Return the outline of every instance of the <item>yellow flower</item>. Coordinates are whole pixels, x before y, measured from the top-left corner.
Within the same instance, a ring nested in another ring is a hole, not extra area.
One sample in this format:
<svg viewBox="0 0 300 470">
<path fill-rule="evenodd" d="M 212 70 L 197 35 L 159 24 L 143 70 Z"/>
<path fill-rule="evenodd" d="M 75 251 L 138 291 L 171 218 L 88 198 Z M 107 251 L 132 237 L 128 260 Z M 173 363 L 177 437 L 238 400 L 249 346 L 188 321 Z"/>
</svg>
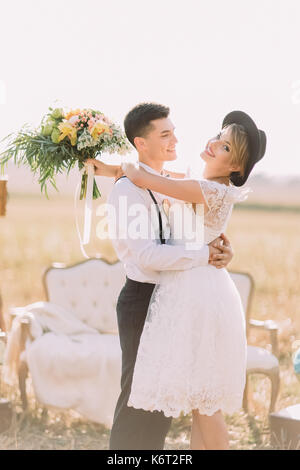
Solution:
<svg viewBox="0 0 300 470">
<path fill-rule="evenodd" d="M 73 116 L 78 115 L 80 113 L 80 109 L 75 109 L 77 110 L 72 110 L 68 113 L 66 114 L 65 119 L 68 120 Z"/>
<path fill-rule="evenodd" d="M 75 146 L 77 139 L 77 133 L 76 128 L 75 128 L 68 122 L 63 122 L 58 125 L 58 129 L 59 129 L 61 133 L 58 139 L 59 142 L 65 138 L 67 136 L 68 136 L 71 142 L 71 145 Z"/>
<path fill-rule="evenodd" d="M 90 130 L 90 133 L 94 140 L 97 140 L 100 134 L 104 133 L 105 132 L 109 133 L 110 131 L 110 127 L 100 121 L 97 121 L 94 125 Z"/>
</svg>

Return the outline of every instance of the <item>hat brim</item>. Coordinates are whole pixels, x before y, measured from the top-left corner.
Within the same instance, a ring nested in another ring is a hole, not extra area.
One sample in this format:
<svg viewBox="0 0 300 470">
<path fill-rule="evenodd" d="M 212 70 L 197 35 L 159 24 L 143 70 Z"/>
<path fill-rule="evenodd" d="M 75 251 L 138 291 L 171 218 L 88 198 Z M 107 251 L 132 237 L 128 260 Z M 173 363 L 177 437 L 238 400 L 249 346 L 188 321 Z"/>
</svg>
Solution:
<svg viewBox="0 0 300 470">
<path fill-rule="evenodd" d="M 266 146 L 266 136 L 265 132 L 257 128 L 257 126 L 249 115 L 242 111 L 233 111 L 227 114 L 223 120 L 222 127 L 223 128 L 228 125 L 235 123 L 243 126 L 248 135 L 249 149 L 249 156 L 248 161 L 246 165 L 244 176 L 240 176 L 238 172 L 232 173 L 230 180 L 237 186 L 243 185 L 246 181 L 253 167 L 263 156 L 265 152 Z"/>
</svg>

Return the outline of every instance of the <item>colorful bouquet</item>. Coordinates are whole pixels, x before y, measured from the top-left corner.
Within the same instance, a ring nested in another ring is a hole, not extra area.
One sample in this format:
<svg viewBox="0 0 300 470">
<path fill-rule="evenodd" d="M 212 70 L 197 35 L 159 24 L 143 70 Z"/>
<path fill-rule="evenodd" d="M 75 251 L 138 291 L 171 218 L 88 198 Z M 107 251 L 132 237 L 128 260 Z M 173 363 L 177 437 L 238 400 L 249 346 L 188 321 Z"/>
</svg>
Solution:
<svg viewBox="0 0 300 470">
<path fill-rule="evenodd" d="M 88 175 L 84 163 L 87 158 L 94 158 L 102 152 L 124 154 L 130 151 L 130 145 L 122 131 L 101 112 L 90 109 L 76 109 L 66 113 L 60 108 L 53 109 L 49 107 L 49 112 L 44 116 L 38 129 L 33 131 L 25 125 L 17 135 L 11 134 L 3 139 L 9 142 L 5 151 L 0 154 L 0 163 L 2 172 L 6 163 L 13 157 L 15 163 L 28 165 L 35 174 L 39 170 L 39 182 L 48 199 L 47 186 L 48 181 L 58 191 L 55 181 L 55 176 L 65 170 L 69 173 L 76 163 L 82 172 L 80 199 L 86 198 Z M 93 177 L 93 199 L 99 198 L 101 194 Z"/>
</svg>

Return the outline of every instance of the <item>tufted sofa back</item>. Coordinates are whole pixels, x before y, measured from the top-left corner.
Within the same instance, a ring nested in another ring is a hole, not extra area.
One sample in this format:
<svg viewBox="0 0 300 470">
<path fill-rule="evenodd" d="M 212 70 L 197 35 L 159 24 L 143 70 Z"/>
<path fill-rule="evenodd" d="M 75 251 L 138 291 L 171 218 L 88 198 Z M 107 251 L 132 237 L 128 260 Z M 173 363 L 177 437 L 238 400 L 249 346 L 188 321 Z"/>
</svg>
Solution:
<svg viewBox="0 0 300 470">
<path fill-rule="evenodd" d="M 48 301 L 58 304 L 73 312 L 76 317 L 90 326 L 104 333 L 118 333 L 116 310 L 117 299 L 122 288 L 125 282 L 125 272 L 122 263 L 119 261 L 111 264 L 102 259 L 92 258 L 71 266 L 62 265 L 55 263 L 45 271 L 43 278 L 44 285 Z"/>
<path fill-rule="evenodd" d="M 248 329 L 249 322 L 251 301 L 253 293 L 254 286 L 254 282 L 252 276 L 247 273 L 231 271 L 228 271 L 231 277 L 235 284 L 237 289 L 239 292 L 241 299 L 245 315 L 246 323 Z"/>
</svg>

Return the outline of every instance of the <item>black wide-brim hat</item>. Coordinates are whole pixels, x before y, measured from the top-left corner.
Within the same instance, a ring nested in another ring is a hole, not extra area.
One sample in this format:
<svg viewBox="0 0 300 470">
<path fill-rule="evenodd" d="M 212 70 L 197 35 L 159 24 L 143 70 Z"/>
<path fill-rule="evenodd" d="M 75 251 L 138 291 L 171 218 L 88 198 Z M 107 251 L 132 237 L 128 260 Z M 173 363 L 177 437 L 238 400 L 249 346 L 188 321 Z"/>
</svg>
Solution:
<svg viewBox="0 0 300 470">
<path fill-rule="evenodd" d="M 230 178 L 231 182 L 236 186 L 241 186 L 245 183 L 249 176 L 255 164 L 264 156 L 266 148 L 266 135 L 264 131 L 257 128 L 257 127 L 253 120 L 245 112 L 239 111 L 233 111 L 228 114 L 225 117 L 222 124 L 222 128 L 228 125 L 235 123 L 243 126 L 248 136 L 249 148 L 249 156 L 245 168 L 244 176 L 242 176 L 237 172 L 232 172 Z"/>
</svg>

